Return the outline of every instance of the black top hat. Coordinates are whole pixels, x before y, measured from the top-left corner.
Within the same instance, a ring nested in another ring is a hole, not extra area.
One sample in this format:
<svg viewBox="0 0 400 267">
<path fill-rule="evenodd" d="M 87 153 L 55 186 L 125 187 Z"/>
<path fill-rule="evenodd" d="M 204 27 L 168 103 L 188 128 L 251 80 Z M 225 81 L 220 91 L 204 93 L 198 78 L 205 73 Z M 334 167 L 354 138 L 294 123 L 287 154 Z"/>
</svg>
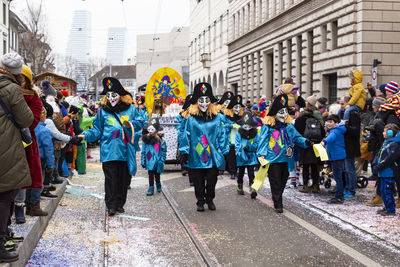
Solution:
<svg viewBox="0 0 400 267">
<path fill-rule="evenodd" d="M 275 116 L 278 112 L 279 110 L 283 108 L 287 108 L 288 110 L 288 99 L 287 95 L 283 94 L 276 97 L 271 105 L 268 113 L 267 116 Z"/>
<path fill-rule="evenodd" d="M 245 111 L 242 117 L 238 122 L 239 125 L 244 125 L 246 124 L 254 128 L 255 127 L 257 127 L 257 123 L 254 121 L 252 113 L 248 111 Z"/>
<path fill-rule="evenodd" d="M 234 97 L 234 93 L 230 91 L 228 91 L 224 93 L 222 97 L 218 102 L 218 104 L 225 104 L 223 103 L 227 100 L 231 100 L 231 103 Z"/>
<path fill-rule="evenodd" d="M 105 77 L 102 82 L 104 90 L 99 94 L 101 95 L 105 95 L 109 92 L 113 92 L 117 93 L 121 96 L 127 95 L 131 95 L 130 94 L 127 90 L 126 91 L 118 79 L 111 77 Z"/>
<path fill-rule="evenodd" d="M 162 130 L 162 129 L 159 123 L 159 119 L 157 118 L 151 118 L 147 126 L 148 129 L 149 126 L 153 126 L 156 130 L 158 132 Z"/>
<path fill-rule="evenodd" d="M 243 108 L 244 106 L 242 102 L 243 101 L 243 97 L 240 95 L 236 95 L 230 103 L 227 108 L 230 109 L 232 109 L 235 105 L 240 104 Z"/>
<path fill-rule="evenodd" d="M 185 99 L 184 105 L 183 105 L 182 109 L 185 110 L 189 108 L 189 106 L 193 103 L 191 102 L 193 95 L 191 94 L 189 94 Z"/>
<path fill-rule="evenodd" d="M 209 97 L 211 102 L 214 103 L 218 101 L 218 100 L 213 94 L 211 85 L 207 83 L 198 83 L 194 88 L 194 90 L 192 100 L 192 104 L 196 103 L 199 98 L 203 96 L 207 96 Z"/>
</svg>

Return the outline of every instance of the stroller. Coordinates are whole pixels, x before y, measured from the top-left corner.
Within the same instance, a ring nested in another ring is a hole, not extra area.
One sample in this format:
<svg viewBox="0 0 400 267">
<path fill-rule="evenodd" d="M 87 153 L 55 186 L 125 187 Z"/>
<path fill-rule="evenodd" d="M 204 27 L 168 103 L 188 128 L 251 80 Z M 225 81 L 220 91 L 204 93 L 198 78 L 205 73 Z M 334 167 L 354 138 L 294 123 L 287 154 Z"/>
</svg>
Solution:
<svg viewBox="0 0 400 267">
<path fill-rule="evenodd" d="M 324 167 L 321 172 L 320 177 L 320 183 L 322 186 L 323 184 L 325 188 L 328 189 L 331 187 L 333 177 L 333 173 L 329 164 L 324 164 Z M 357 187 L 360 188 L 366 188 L 368 185 L 368 178 L 364 176 L 358 176 L 357 179 Z"/>
</svg>

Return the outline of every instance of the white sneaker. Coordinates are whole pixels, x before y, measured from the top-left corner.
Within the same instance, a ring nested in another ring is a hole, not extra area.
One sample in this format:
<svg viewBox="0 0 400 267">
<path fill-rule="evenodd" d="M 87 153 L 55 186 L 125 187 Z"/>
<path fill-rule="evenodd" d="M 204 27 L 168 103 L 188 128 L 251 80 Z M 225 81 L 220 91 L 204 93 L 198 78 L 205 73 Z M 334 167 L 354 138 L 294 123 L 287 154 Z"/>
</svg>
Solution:
<svg viewBox="0 0 400 267">
<path fill-rule="evenodd" d="M 72 177 L 79 177 L 79 176 L 78 172 L 74 169 L 73 171 L 72 169 Z"/>
</svg>

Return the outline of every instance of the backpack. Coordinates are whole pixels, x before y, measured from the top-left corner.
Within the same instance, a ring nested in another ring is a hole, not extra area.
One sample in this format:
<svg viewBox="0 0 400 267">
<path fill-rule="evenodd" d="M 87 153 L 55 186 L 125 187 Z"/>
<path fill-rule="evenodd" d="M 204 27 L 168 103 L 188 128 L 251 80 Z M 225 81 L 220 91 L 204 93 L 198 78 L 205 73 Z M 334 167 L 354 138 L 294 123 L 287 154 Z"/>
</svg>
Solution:
<svg viewBox="0 0 400 267">
<path fill-rule="evenodd" d="M 303 136 L 313 142 L 320 142 L 323 138 L 321 132 L 322 134 L 322 126 L 319 120 L 313 117 L 306 119 L 306 123 L 305 130 Z"/>
</svg>

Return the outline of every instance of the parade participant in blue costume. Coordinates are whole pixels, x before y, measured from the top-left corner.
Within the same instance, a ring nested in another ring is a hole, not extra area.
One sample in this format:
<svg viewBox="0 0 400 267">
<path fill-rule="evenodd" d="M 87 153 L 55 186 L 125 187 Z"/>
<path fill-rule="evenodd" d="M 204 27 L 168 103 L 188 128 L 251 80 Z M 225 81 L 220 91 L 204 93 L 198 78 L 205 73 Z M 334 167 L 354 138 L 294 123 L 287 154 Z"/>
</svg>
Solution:
<svg viewBox="0 0 400 267">
<path fill-rule="evenodd" d="M 162 188 L 160 178 L 160 174 L 164 172 L 165 161 L 167 149 L 165 140 L 162 139 L 162 135 L 158 132 L 162 130 L 161 129 L 158 118 L 152 118 L 149 123 L 143 130 L 143 134 L 142 139 L 143 141 L 141 155 L 141 164 L 144 169 L 148 170 L 149 180 L 149 187 L 147 192 L 147 196 L 150 196 L 154 194 L 154 178 L 156 181 L 157 192 L 161 192 Z"/>
<path fill-rule="evenodd" d="M 104 91 L 100 94 L 105 95 L 101 103 L 102 105 L 98 112 L 92 128 L 86 131 L 81 136 L 88 142 L 94 142 L 100 139 L 100 159 L 105 177 L 105 200 L 109 215 L 112 216 L 117 212 L 124 212 L 123 207 L 126 201 L 127 191 L 131 178 L 128 168 L 128 161 L 133 159 L 128 158 L 128 151 L 127 144 L 129 141 L 128 131 L 132 131 L 129 121 L 132 123 L 134 132 L 140 132 L 144 123 L 142 118 L 139 115 L 136 109 L 132 104 L 132 98 L 130 94 L 121 84 L 117 79 L 111 77 L 107 77 L 103 79 Z"/>
<path fill-rule="evenodd" d="M 251 198 L 255 200 L 257 193 L 255 189 L 251 188 L 255 176 L 254 173 L 254 169 L 258 162 L 256 156 L 256 152 L 259 144 L 260 138 L 257 131 L 257 123 L 253 119 L 252 112 L 246 111 L 239 122 L 238 122 L 241 126 L 236 134 L 235 139 L 236 162 L 239 170 L 238 175 L 238 186 L 237 191 L 239 195 L 244 195 L 243 186 L 243 179 L 246 167 L 247 171 L 249 180 L 249 185 L 251 193 Z"/>
<path fill-rule="evenodd" d="M 216 208 L 213 202 L 215 195 L 215 188 L 217 181 L 218 169 L 223 169 L 225 164 L 224 155 L 228 153 L 228 148 L 225 141 L 225 131 L 222 126 L 222 116 L 218 111 L 216 104 L 217 100 L 213 95 L 211 85 L 207 83 L 200 83 L 195 86 L 192 99 L 192 103 L 189 109 L 190 116 L 188 117 L 179 150 L 182 155 L 182 161 L 188 165 L 189 173 L 194 183 L 197 202 L 197 211 L 204 211 L 204 204 L 207 204 L 210 210 L 215 210 Z"/>
<path fill-rule="evenodd" d="M 220 100 L 217 102 L 219 111 L 222 112 L 223 112 L 234 98 L 234 93 L 230 91 L 226 91 L 222 96 Z"/>
<path fill-rule="evenodd" d="M 241 118 L 243 114 L 243 109 L 244 105 L 242 103 L 242 95 L 236 95 L 223 112 L 225 116 L 224 117 L 224 126 L 226 130 L 226 141 L 229 146 L 229 152 L 226 157 L 226 169 L 229 173 L 231 175 L 231 179 L 235 179 L 237 172 L 236 160 L 235 145 L 235 137 L 237 132 L 240 127 L 237 123 Z"/>
<path fill-rule="evenodd" d="M 175 126 L 175 127 L 178 131 L 177 141 L 178 145 L 178 149 L 179 149 L 179 145 L 181 142 L 187 119 L 189 117 L 189 113 L 188 108 L 190 107 L 192 96 L 192 94 L 188 94 L 186 98 L 181 110 L 179 114 L 176 118 L 174 122 L 175 123 L 180 124 Z M 184 176 L 189 173 L 187 167 L 183 164 L 181 164 L 182 175 Z M 189 175 L 189 180 L 190 186 L 194 186 L 193 181 L 192 181 L 190 176 Z"/>
<path fill-rule="evenodd" d="M 149 118 L 149 116 L 146 109 L 144 101 L 144 96 L 139 96 L 136 102 L 137 102 L 137 111 L 138 111 L 140 116 L 142 117 L 145 122 L 147 122 Z"/>
<path fill-rule="evenodd" d="M 268 174 L 275 211 L 282 214 L 283 210 L 282 195 L 288 179 L 289 171 L 294 170 L 294 161 L 293 154 L 295 145 L 305 148 L 308 146 L 312 146 L 312 142 L 300 135 L 291 123 L 292 119 L 288 113 L 288 99 L 286 95 L 280 95 L 274 99 L 266 117 L 262 120 L 264 125 L 262 127 L 260 137 L 260 143 L 257 152 L 257 157 L 262 157 L 271 163 L 270 164 Z"/>
</svg>

